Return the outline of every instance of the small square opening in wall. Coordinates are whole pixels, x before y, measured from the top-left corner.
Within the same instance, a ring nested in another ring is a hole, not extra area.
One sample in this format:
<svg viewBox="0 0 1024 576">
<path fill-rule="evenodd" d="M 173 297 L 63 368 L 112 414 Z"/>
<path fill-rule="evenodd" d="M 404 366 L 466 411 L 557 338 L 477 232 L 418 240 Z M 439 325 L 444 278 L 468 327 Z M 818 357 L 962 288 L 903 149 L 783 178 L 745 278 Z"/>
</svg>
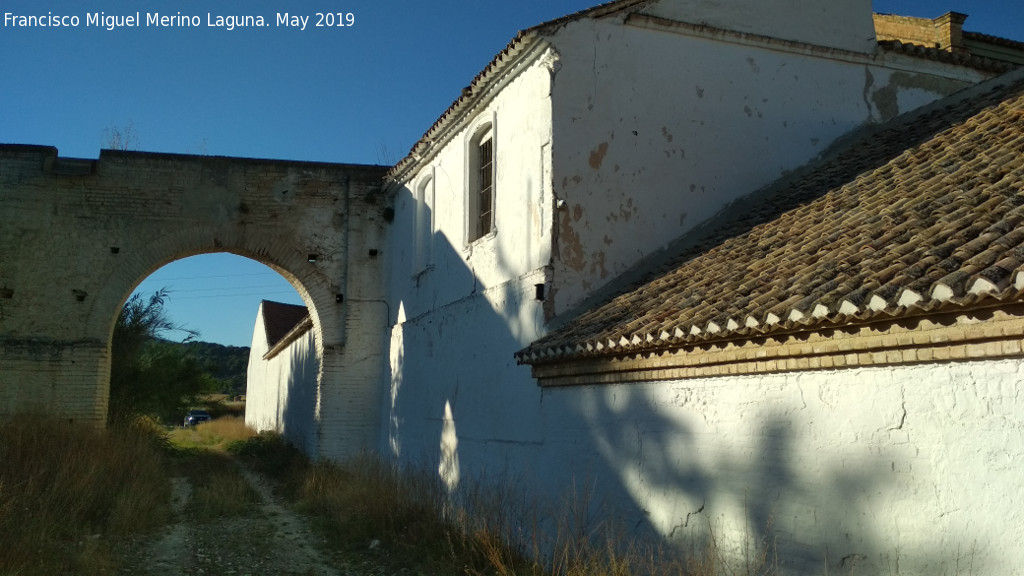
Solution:
<svg viewBox="0 0 1024 576">
<path fill-rule="evenodd" d="M 545 283 L 539 283 L 535 285 L 535 300 L 540 301 L 545 301 Z"/>
<path fill-rule="evenodd" d="M 310 253 L 307 257 L 307 261 L 311 263 L 313 263 L 317 262 L 319 258 L 319 254 L 314 253 Z"/>
</svg>

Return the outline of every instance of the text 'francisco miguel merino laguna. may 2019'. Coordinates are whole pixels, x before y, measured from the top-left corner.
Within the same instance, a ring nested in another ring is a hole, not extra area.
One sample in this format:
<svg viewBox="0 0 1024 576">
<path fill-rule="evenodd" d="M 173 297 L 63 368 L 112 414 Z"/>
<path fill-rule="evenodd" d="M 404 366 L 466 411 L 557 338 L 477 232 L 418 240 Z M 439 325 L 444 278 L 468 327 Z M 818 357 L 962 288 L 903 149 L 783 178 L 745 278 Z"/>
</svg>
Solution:
<svg viewBox="0 0 1024 576">
<path fill-rule="evenodd" d="M 271 18 L 260 15 L 227 15 L 208 13 L 203 16 L 178 13 L 171 15 L 157 12 L 118 14 L 108 14 L 104 12 L 88 12 L 81 15 L 66 15 L 49 13 L 43 14 L 20 14 L 4 12 L 3 27 L 32 28 L 91 27 L 109 30 L 121 28 L 167 28 L 210 27 L 224 29 L 274 27 L 299 29 L 351 27 L 355 25 L 355 14 L 351 12 L 317 12 L 306 14 L 276 13 Z"/>
</svg>

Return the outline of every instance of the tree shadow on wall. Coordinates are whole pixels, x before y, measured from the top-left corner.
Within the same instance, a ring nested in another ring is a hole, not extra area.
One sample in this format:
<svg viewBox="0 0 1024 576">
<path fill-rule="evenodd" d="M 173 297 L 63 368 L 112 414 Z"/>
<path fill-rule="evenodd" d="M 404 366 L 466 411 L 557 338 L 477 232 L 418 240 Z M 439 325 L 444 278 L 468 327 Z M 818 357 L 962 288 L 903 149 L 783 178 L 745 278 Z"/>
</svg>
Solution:
<svg viewBox="0 0 1024 576">
<path fill-rule="evenodd" d="M 402 462 L 437 471 L 455 492 L 468 488 L 467 479 L 519 487 L 529 504 L 520 521 L 525 530 L 540 526 L 556 531 L 568 514 L 584 537 L 613 522 L 622 528 L 624 542 L 634 537 L 690 553 L 705 553 L 712 538 L 718 554 L 740 564 L 740 573 L 779 568 L 786 573 L 926 573 L 947 570 L 953 535 L 945 534 L 943 544 L 928 544 L 927 536 L 907 540 L 912 551 L 885 540 L 901 528 L 881 508 L 899 501 L 907 485 L 894 463 L 908 458 L 901 447 L 868 449 L 839 433 L 827 441 L 816 437 L 829 423 L 814 422 L 805 412 L 804 389 L 788 375 L 716 378 L 641 384 L 540 388 L 527 366 L 517 366 L 512 355 L 544 332 L 543 302 L 536 300 L 533 285 L 502 251 L 454 247 L 443 234 L 431 234 L 433 260 L 425 270 L 391 270 L 391 341 L 387 383 L 391 394 L 383 403 L 381 450 Z M 396 262 L 413 262 L 415 223 L 401 218 L 416 213 L 401 204 L 414 201 L 408 193 L 398 198 L 390 248 Z M 487 286 L 485 275 L 475 271 L 483 255 L 495 262 L 500 276 L 514 280 Z M 850 435 L 879 433 L 847 422 Z M 886 391 L 861 381 L 859 395 Z M 744 397 L 764 387 L 768 392 Z"/>
<path fill-rule="evenodd" d="M 282 433 L 289 441 L 309 454 L 315 453 L 317 442 L 316 425 L 317 378 L 319 361 L 316 355 L 312 329 L 292 343 L 287 350 L 288 356 L 288 377 L 280 409 L 279 418 Z"/>
<path fill-rule="evenodd" d="M 818 420 L 822 414 L 807 415 L 803 395 L 811 402 L 810 386 L 789 382 L 793 374 L 760 377 L 721 378 L 642 384 L 545 389 L 544 410 L 557 431 L 548 426 L 547 459 L 571 461 L 572 475 L 586 469 L 586 478 L 637 537 L 661 541 L 690 554 L 705 554 L 712 549 L 739 574 L 771 573 L 776 568 L 787 574 L 922 574 L 959 573 L 957 567 L 983 570 L 986 559 L 1000 565 L 999 557 L 975 558 L 968 534 L 958 529 L 945 532 L 912 515 L 916 511 L 905 503 L 910 498 L 929 500 L 917 492 L 930 484 L 906 472 L 918 464 L 917 449 L 899 440 L 900 431 L 837 416 L 834 421 Z M 847 394 L 859 396 L 873 391 L 885 397 L 888 381 L 874 382 L 868 379 Z M 750 394 L 760 388 L 769 388 L 767 394 Z M 829 386 L 847 384 L 842 377 Z"/>
</svg>

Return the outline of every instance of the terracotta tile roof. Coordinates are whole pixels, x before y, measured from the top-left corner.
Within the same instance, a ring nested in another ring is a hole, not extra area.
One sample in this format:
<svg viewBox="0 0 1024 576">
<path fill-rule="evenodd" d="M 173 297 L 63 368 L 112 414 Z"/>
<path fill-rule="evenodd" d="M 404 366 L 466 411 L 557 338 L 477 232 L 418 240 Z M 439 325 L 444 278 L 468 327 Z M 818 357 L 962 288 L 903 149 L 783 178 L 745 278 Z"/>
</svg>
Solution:
<svg viewBox="0 0 1024 576">
<path fill-rule="evenodd" d="M 883 317 L 912 315 L 1019 299 L 1024 292 L 1024 72 L 1017 71 L 880 127 L 855 136 L 826 157 L 758 194 L 760 203 L 745 198 L 699 239 L 689 240 L 644 280 L 580 315 L 515 355 L 520 363 L 542 363 L 577 357 L 654 350 L 726 339 L 751 339 L 781 331 L 810 331 L 827 326 L 863 323 Z"/>
<path fill-rule="evenodd" d="M 903 42 L 899 40 L 883 40 L 878 42 L 879 47 L 885 51 L 903 54 L 910 56 L 964 66 L 988 72 L 1004 73 L 1017 67 L 1014 63 L 963 53 L 952 52 L 938 48 Z"/>
<path fill-rule="evenodd" d="M 272 348 L 305 319 L 309 316 L 306 306 L 295 305 L 266 300 L 262 300 L 263 318 L 268 348 Z"/>
<path fill-rule="evenodd" d="M 982 33 L 964 31 L 963 35 L 965 39 L 973 40 L 1014 49 L 1017 50 L 1024 50 L 1024 42 Z"/>
</svg>

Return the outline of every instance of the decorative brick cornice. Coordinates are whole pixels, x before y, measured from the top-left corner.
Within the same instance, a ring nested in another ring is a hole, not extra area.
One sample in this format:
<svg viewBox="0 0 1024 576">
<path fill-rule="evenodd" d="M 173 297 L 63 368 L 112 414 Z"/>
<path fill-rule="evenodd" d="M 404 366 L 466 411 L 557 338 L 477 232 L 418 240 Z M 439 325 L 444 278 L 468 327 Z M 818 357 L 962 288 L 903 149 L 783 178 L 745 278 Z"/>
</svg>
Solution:
<svg viewBox="0 0 1024 576">
<path fill-rule="evenodd" d="M 858 326 L 834 326 L 808 332 L 795 332 L 757 339 L 716 342 L 638 354 L 600 357 L 533 365 L 532 373 L 542 386 L 586 385 L 652 381 L 749 374 L 970 360 L 1024 356 L 1024 303 L 994 309 L 984 309 L 920 317 L 904 317 Z"/>
</svg>

